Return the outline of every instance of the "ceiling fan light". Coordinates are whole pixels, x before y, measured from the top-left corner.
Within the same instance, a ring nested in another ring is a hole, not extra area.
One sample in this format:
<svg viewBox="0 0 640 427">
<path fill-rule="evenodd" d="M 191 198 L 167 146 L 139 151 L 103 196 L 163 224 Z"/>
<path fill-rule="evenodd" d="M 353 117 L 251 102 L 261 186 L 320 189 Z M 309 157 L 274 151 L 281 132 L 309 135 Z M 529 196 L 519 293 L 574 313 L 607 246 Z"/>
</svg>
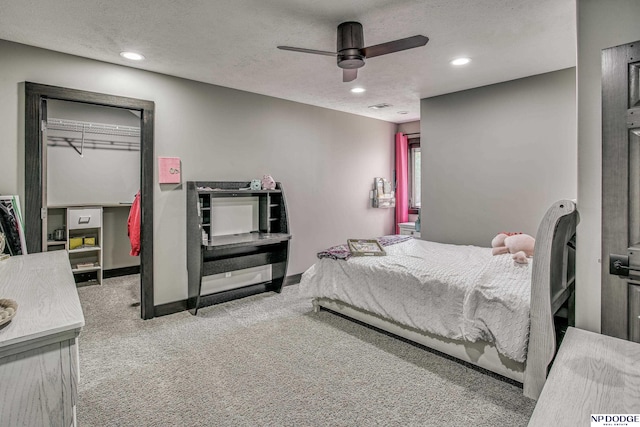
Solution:
<svg viewBox="0 0 640 427">
<path fill-rule="evenodd" d="M 460 66 L 468 64 L 471 61 L 470 58 L 462 57 L 461 58 L 457 58 L 451 61 L 450 63 L 455 66 Z"/>
<path fill-rule="evenodd" d="M 143 60 L 145 59 L 144 55 L 137 53 L 128 51 L 124 51 L 120 53 L 120 56 L 127 59 L 137 61 Z"/>
<path fill-rule="evenodd" d="M 362 93 L 366 91 L 367 90 L 361 87 L 355 87 L 350 90 L 353 93 Z"/>
</svg>

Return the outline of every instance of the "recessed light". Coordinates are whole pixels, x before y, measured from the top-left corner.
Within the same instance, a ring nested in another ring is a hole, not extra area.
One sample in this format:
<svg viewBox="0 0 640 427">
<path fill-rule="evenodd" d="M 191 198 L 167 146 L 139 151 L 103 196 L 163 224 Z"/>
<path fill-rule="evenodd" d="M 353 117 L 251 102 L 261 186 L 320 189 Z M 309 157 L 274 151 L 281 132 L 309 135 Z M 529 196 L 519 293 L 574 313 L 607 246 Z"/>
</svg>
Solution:
<svg viewBox="0 0 640 427">
<path fill-rule="evenodd" d="M 362 93 L 366 91 L 367 90 L 361 87 L 355 87 L 351 89 L 352 94 L 353 93 Z"/>
<path fill-rule="evenodd" d="M 465 57 L 460 57 L 462 58 L 457 58 L 451 61 L 451 64 L 457 66 L 465 65 L 469 63 L 470 61 L 470 59 Z"/>
<path fill-rule="evenodd" d="M 403 115 L 409 114 L 408 113 L 408 111 L 399 111 L 396 113 Z"/>
<path fill-rule="evenodd" d="M 143 60 L 146 58 L 141 54 L 133 52 L 124 51 L 119 54 L 126 59 L 138 61 Z"/>
</svg>

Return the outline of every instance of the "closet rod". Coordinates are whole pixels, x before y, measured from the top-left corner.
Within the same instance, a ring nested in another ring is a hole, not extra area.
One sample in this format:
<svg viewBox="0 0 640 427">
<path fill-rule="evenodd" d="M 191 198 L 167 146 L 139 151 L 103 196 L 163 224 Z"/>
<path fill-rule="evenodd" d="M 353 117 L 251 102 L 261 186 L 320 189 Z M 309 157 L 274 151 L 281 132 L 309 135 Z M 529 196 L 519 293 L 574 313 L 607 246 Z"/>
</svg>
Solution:
<svg viewBox="0 0 640 427">
<path fill-rule="evenodd" d="M 109 141 L 90 139 L 84 138 L 84 144 L 79 151 L 77 147 L 72 143 L 80 141 L 80 138 L 55 137 L 49 136 L 46 144 L 50 147 L 62 147 L 71 146 L 78 154 L 82 155 L 83 149 L 105 149 L 125 151 L 140 151 L 140 144 L 135 142 Z"/>
<path fill-rule="evenodd" d="M 48 130 L 55 130 L 81 132 L 97 134 L 132 137 L 140 137 L 140 128 L 131 126 L 118 125 L 98 123 L 86 122 L 74 120 L 49 118 L 46 125 Z"/>
</svg>

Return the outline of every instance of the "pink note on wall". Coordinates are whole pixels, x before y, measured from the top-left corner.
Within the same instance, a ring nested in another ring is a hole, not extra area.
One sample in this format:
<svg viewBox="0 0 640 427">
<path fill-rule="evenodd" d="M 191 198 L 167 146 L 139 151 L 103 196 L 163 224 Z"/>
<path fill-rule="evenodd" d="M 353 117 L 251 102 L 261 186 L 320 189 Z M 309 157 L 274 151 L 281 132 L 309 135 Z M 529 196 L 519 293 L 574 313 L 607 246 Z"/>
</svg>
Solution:
<svg viewBox="0 0 640 427">
<path fill-rule="evenodd" d="M 181 162 L 179 157 L 158 157 L 159 181 L 160 184 L 174 184 L 181 183 Z"/>
</svg>

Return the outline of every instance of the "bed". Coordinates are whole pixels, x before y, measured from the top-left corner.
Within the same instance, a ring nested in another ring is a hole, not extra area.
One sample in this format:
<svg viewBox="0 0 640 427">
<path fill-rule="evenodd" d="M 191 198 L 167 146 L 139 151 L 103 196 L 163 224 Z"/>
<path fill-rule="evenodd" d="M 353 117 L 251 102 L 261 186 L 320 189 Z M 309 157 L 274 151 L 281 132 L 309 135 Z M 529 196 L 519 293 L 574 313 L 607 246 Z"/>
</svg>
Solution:
<svg viewBox="0 0 640 427">
<path fill-rule="evenodd" d="M 537 399 L 545 382 L 549 365 L 556 351 L 554 316 L 570 298 L 574 289 L 573 270 L 575 229 L 579 218 L 574 201 L 562 200 L 553 204 L 547 211 L 538 227 L 534 256 L 527 265 L 515 264 L 510 255 L 491 256 L 491 248 L 434 243 L 411 238 L 383 245 L 387 256 L 351 257 L 347 260 L 326 258 L 320 259 L 301 276 L 300 293 L 311 298 L 316 312 L 322 308 L 344 315 L 522 383 L 525 396 Z"/>
</svg>

